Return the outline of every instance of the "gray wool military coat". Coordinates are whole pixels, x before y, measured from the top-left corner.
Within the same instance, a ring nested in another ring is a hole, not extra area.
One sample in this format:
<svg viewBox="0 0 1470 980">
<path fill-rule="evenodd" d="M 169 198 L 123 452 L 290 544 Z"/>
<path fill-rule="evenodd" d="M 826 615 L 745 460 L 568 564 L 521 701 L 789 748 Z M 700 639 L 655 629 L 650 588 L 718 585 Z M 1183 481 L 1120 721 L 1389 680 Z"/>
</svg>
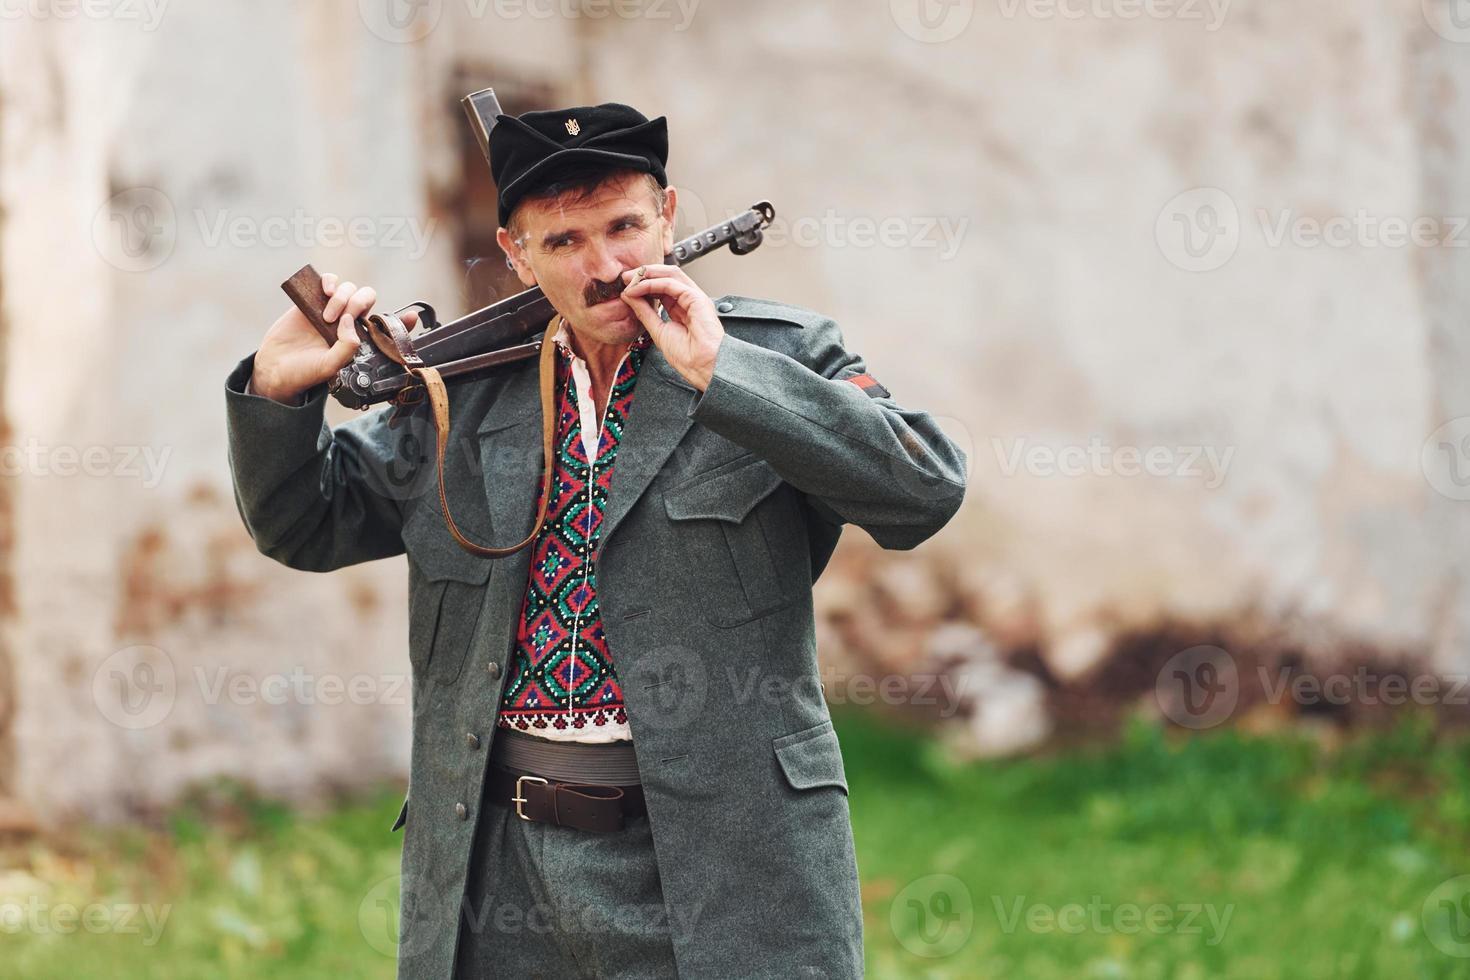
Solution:
<svg viewBox="0 0 1470 980">
<path fill-rule="evenodd" d="M 681 977 L 698 978 L 860 977 L 863 971 L 860 897 L 842 756 L 818 678 L 811 590 L 847 522 L 863 527 L 883 548 L 910 549 L 937 532 L 959 508 L 965 488 L 967 458 L 925 412 L 903 407 L 882 389 L 844 381 L 867 370 L 831 320 L 803 308 L 729 295 L 716 302 L 725 329 L 711 385 L 701 395 L 652 347 L 645 357 L 618 454 L 595 558 L 603 626 L 621 685 L 651 823 L 669 928 Z M 398 976 L 443 980 L 451 976 L 477 807 L 529 571 L 530 547 L 500 560 L 476 559 L 452 541 L 440 512 L 426 403 L 392 430 L 385 411 L 367 413 L 333 429 L 324 422 L 325 385 L 296 408 L 244 392 L 255 355 L 238 363 L 226 382 L 229 454 L 239 511 L 260 552 L 294 569 L 320 572 L 407 552 L 413 713 L 409 792 L 397 826 L 404 826 Z M 455 521 L 474 540 L 506 546 L 530 533 L 541 466 L 540 419 L 535 358 L 479 381 L 452 386 L 446 487 Z"/>
</svg>

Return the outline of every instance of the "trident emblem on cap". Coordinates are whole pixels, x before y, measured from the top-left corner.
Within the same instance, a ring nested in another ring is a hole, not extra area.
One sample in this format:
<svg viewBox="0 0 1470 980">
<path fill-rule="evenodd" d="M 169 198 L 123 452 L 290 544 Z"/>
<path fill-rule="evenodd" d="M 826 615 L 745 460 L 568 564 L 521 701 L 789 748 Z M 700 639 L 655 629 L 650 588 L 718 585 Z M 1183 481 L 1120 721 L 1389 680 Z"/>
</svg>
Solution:
<svg viewBox="0 0 1470 980">
<path fill-rule="evenodd" d="M 578 135 L 580 131 L 580 125 L 575 118 L 570 118 L 565 121 L 565 128 L 569 135 L 574 136 Z"/>
</svg>

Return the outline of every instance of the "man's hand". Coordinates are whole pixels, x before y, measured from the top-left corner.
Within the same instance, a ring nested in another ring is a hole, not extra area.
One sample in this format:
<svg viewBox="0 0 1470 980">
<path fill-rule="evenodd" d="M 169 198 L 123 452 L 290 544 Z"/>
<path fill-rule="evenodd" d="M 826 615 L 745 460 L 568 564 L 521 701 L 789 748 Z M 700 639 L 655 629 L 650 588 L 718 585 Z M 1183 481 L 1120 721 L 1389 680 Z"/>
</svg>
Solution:
<svg viewBox="0 0 1470 980">
<path fill-rule="evenodd" d="M 676 266 L 660 264 L 643 265 L 645 278 L 622 291 L 621 298 L 634 312 L 671 365 L 701 393 L 707 388 L 713 375 L 717 352 L 725 332 L 711 299 L 686 273 Z M 668 322 L 661 320 L 651 301 L 656 299 L 661 301 L 670 318 Z M 630 271 L 623 274 L 624 282 L 631 282 L 636 272 Z"/>
<path fill-rule="evenodd" d="M 325 321 L 337 324 L 337 341 L 329 346 L 302 313 L 292 304 L 268 330 L 255 356 L 254 369 L 250 382 L 253 392 L 284 404 L 292 404 L 301 393 L 333 377 L 351 361 L 359 345 L 354 323 L 369 312 L 377 299 L 373 287 L 358 287 L 350 282 L 340 282 L 335 274 L 322 275 L 322 286 L 329 299 L 323 314 Z M 417 312 L 409 311 L 402 318 L 405 327 L 411 330 L 417 323 Z"/>
</svg>

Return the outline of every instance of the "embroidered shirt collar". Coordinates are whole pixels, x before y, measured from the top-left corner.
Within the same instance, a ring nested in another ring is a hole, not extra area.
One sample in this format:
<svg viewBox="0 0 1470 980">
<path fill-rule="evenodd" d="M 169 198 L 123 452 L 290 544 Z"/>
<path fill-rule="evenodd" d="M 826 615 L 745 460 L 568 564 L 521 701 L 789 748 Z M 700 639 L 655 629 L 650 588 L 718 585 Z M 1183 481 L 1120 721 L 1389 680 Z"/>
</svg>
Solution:
<svg viewBox="0 0 1470 980">
<path fill-rule="evenodd" d="M 564 317 L 553 339 L 569 359 L 571 369 L 568 384 L 575 389 L 578 405 L 582 443 L 586 457 L 589 461 L 597 459 L 603 420 L 598 417 L 587 362 L 575 353 L 569 342 L 569 328 Z M 651 343 L 651 337 L 645 329 L 628 347 L 614 372 L 614 379 L 620 372 L 631 351 L 648 347 Z"/>
</svg>

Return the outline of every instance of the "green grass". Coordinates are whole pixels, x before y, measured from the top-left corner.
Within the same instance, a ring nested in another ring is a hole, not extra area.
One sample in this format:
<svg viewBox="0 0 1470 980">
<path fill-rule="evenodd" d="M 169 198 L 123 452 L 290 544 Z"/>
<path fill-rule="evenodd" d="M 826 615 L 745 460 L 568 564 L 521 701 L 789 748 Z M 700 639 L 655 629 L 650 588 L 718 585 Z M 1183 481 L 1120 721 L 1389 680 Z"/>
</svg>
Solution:
<svg viewBox="0 0 1470 980">
<path fill-rule="evenodd" d="M 1470 960 L 1441 951 L 1427 937 L 1421 914 L 1437 885 L 1470 870 L 1465 818 L 1470 780 L 1465 745 L 1438 745 L 1425 727 L 1411 721 L 1394 732 L 1357 740 L 1330 756 L 1302 737 L 1251 738 L 1229 732 L 1174 741 L 1144 724 L 1131 727 L 1122 744 L 1104 750 L 1007 764 L 955 765 L 933 744 L 902 740 L 866 724 L 843 728 L 864 896 L 869 972 L 873 977 L 1102 978 L 1241 978 L 1470 978 Z M 1470 910 L 1457 891 L 1430 902 L 1436 929 L 1470 922 L 1470 915 L 1448 922 L 1440 898 Z M 942 874 L 948 905 L 937 904 L 923 878 Z M 1450 952 L 1470 955 L 1470 942 L 1456 943 L 1454 932 L 1440 932 Z"/>
<path fill-rule="evenodd" d="M 1442 882 L 1470 871 L 1470 750 L 1411 719 L 1393 732 L 1357 738 L 1330 754 L 1300 737 L 1253 738 L 1229 732 L 1177 740 L 1139 723 L 1114 747 L 1006 763 L 954 764 L 936 743 L 889 729 L 868 716 L 839 716 L 863 886 L 870 977 L 1135 978 L 1139 980 L 1470 977 L 1470 934 L 1437 932 L 1447 953 L 1430 942 L 1422 916 L 1427 904 L 1432 928 L 1470 923 L 1470 903 L 1459 892 L 1432 894 Z M 0 871 L 0 978 L 392 978 L 394 970 L 381 899 L 391 908 L 401 837 L 386 832 L 402 797 L 392 788 L 316 817 L 301 816 L 222 783 L 172 813 L 165 829 L 89 830 L 7 850 Z M 116 918 L 135 902 L 167 916 L 158 935 L 140 914 L 134 931 L 88 931 L 80 919 L 60 934 L 55 912 L 68 905 Z"/>
</svg>

